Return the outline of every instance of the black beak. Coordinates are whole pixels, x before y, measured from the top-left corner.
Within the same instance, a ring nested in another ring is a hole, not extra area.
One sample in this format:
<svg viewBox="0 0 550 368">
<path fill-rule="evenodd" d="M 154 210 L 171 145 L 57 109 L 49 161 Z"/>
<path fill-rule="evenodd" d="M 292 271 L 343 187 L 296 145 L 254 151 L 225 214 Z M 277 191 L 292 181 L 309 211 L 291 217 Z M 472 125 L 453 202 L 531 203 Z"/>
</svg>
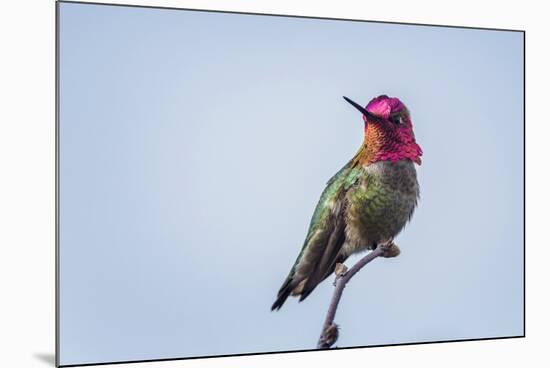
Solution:
<svg viewBox="0 0 550 368">
<path fill-rule="evenodd" d="M 379 121 L 382 120 L 378 117 L 369 112 L 364 108 L 360 105 L 345 96 L 343 96 L 344 99 L 362 113 L 362 114 L 366 116 L 368 120 L 373 121 Z"/>
</svg>

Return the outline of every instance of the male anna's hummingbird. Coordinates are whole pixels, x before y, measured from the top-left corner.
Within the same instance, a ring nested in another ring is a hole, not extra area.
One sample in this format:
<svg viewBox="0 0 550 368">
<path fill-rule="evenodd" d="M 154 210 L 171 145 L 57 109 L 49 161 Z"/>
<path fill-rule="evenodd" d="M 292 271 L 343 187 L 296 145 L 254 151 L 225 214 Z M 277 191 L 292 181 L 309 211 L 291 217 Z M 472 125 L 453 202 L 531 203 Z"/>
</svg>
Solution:
<svg viewBox="0 0 550 368">
<path fill-rule="evenodd" d="M 393 257 L 399 254 L 399 248 L 393 243 L 393 239 L 410 219 L 416 206 L 419 195 L 419 190 L 414 163 L 420 164 L 422 152 L 420 146 L 416 143 L 409 111 L 399 99 L 382 95 L 371 100 L 365 108 L 346 97 L 343 98 L 363 114 L 364 125 L 364 142 L 353 158 L 328 181 L 314 212 L 304 244 L 288 276 L 280 289 L 276 300 L 270 309 L 280 309 L 289 295 L 300 296 L 300 301 L 304 300 L 314 289 L 317 285 L 334 272 L 337 263 L 342 263 L 352 254 L 384 245 L 386 249 L 384 257 Z"/>
</svg>

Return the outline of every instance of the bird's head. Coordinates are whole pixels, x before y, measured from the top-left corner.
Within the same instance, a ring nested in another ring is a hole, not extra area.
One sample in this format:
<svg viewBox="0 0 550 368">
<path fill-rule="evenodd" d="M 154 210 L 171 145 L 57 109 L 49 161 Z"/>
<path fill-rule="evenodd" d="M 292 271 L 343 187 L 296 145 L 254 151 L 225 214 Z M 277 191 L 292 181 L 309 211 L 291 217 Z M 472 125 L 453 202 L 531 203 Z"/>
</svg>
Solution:
<svg viewBox="0 0 550 368">
<path fill-rule="evenodd" d="M 405 159 L 409 159 L 419 164 L 421 163 L 420 157 L 422 153 L 420 146 L 416 143 L 411 119 L 408 108 L 397 98 L 381 95 L 374 98 L 364 107 L 344 96 L 344 99 L 361 112 L 365 126 L 365 142 L 366 158 L 369 163 L 380 161 L 395 161 Z"/>
</svg>

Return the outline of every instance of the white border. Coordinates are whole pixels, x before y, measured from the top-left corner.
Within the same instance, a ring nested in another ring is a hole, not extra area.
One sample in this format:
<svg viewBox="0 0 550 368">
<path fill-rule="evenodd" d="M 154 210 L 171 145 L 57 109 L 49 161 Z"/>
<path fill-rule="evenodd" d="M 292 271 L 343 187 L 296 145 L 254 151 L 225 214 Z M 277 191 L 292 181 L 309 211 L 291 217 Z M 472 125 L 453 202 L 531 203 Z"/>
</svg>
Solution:
<svg viewBox="0 0 550 368">
<path fill-rule="evenodd" d="M 549 81 L 548 74 L 549 59 L 547 14 L 542 7 L 545 2 L 463 1 L 457 2 L 396 0 L 372 3 L 358 0 L 322 1 L 274 0 L 250 1 L 240 0 L 136 1 L 109 1 L 131 4 L 345 18 L 520 29 L 527 31 L 527 334 L 527 338 L 522 339 L 363 349 L 332 352 L 320 352 L 254 356 L 125 365 L 138 367 L 299 367 L 313 365 L 320 367 L 337 367 L 354 363 L 367 366 L 478 367 L 544 366 L 550 360 L 545 352 L 550 337 L 548 288 L 550 255 L 544 215 L 548 210 L 547 153 L 550 120 L 546 111 Z M 2 295 L 0 306 L 0 365 L 7 367 L 52 367 L 47 362 L 54 350 L 54 129 L 54 2 L 49 0 L 13 0 L 0 3 L 0 42 L 2 53 L 0 60 L 0 249 L 0 275 Z"/>
</svg>

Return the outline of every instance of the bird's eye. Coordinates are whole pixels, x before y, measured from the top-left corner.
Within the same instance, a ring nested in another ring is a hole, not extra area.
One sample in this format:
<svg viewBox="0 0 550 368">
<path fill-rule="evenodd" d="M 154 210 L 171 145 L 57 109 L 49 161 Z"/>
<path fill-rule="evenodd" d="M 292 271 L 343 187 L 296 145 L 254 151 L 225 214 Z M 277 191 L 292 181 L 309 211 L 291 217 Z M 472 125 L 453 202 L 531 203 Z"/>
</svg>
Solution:
<svg viewBox="0 0 550 368">
<path fill-rule="evenodd" d="M 400 115 L 389 116 L 389 121 L 397 125 L 401 124 L 402 123 L 402 119 Z"/>
</svg>

